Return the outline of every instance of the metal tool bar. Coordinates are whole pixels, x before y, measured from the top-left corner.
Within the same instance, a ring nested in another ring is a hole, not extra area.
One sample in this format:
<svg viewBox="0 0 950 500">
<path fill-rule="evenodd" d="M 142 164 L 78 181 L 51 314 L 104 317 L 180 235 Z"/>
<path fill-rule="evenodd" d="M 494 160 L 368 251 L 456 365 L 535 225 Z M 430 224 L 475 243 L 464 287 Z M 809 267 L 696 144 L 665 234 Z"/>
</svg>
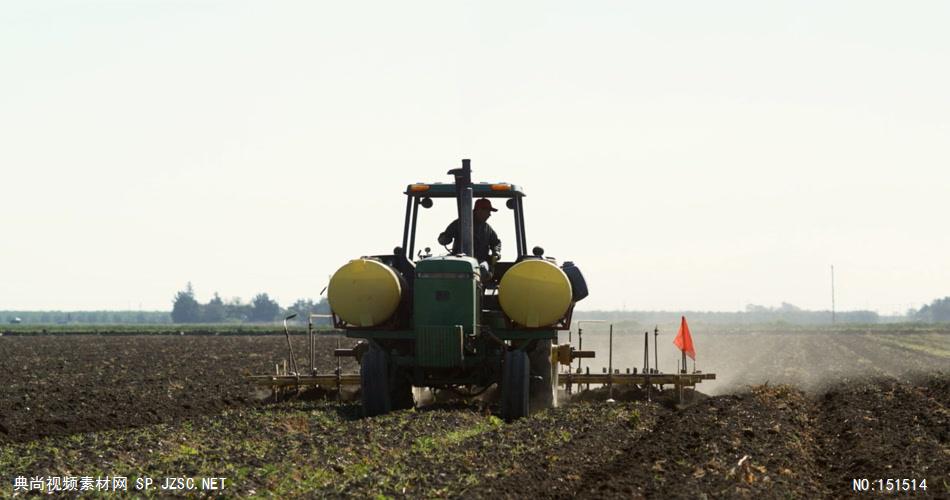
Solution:
<svg viewBox="0 0 950 500">
<path fill-rule="evenodd" d="M 296 313 L 288 316 L 283 320 L 283 326 L 287 343 L 289 350 L 290 356 L 293 372 L 295 374 L 299 373 L 298 371 L 295 357 L 291 340 L 290 339 L 289 331 L 287 321 L 294 318 L 298 315 Z"/>
<path fill-rule="evenodd" d="M 649 361 L 649 332 L 644 332 L 644 360 L 643 373 L 652 373 Z"/>
<path fill-rule="evenodd" d="M 328 314 L 310 313 L 308 317 L 308 338 L 310 349 L 310 375 L 316 374 L 315 357 L 315 353 L 316 335 L 313 326 L 313 320 L 316 318 L 325 318 L 329 320 L 332 325 L 332 315 Z"/>
<path fill-rule="evenodd" d="M 609 329 L 609 343 L 608 366 L 608 374 L 614 374 L 612 361 L 613 357 L 613 325 L 611 322 Z M 612 400 L 613 392 L 613 387 L 612 383 L 608 383 L 609 389 L 609 396 Z"/>
<path fill-rule="evenodd" d="M 716 374 L 614 374 L 560 373 L 558 377 L 558 383 L 562 385 L 571 384 L 606 384 L 629 385 L 660 384 L 691 385 L 699 383 L 703 380 L 715 380 Z"/>
<path fill-rule="evenodd" d="M 308 336 L 309 358 L 310 364 L 309 371 L 310 375 L 315 373 L 315 346 L 314 339 L 313 322 L 313 318 L 311 314 L 308 318 Z"/>
<path fill-rule="evenodd" d="M 578 347 L 576 352 L 582 352 L 583 346 L 583 324 L 590 323 L 606 323 L 606 320 L 580 320 L 577 322 L 578 336 Z M 586 357 L 594 357 L 593 355 L 589 356 L 578 356 L 573 356 L 574 359 Z M 580 361 L 577 361 L 577 369 L 581 369 L 582 365 Z M 572 343 L 570 335 L 570 330 L 569 333 L 569 343 Z M 593 353 L 593 351 L 585 351 L 589 352 Z"/>
<path fill-rule="evenodd" d="M 622 374 L 558 373 L 558 385 L 581 384 L 593 384 L 642 385 L 648 383 L 657 384 L 693 385 L 705 380 L 716 380 L 716 374 Z M 336 387 L 338 383 L 342 385 L 360 385 L 360 374 L 326 374 L 303 376 L 285 375 L 261 375 L 247 377 L 250 381 L 258 385 L 269 386 L 296 386 L 317 385 L 331 387 Z"/>
</svg>

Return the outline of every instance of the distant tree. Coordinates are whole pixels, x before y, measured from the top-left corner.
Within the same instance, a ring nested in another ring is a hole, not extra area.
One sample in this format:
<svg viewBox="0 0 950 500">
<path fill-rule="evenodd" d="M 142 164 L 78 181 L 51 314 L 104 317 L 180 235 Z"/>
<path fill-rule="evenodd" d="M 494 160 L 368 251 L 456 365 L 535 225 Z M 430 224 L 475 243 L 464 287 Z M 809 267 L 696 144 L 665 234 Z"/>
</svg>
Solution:
<svg viewBox="0 0 950 500">
<path fill-rule="evenodd" d="M 207 304 L 202 307 L 202 322 L 217 323 L 224 322 L 226 319 L 226 313 L 225 304 L 217 292 L 215 292 L 213 297 Z"/>
<path fill-rule="evenodd" d="M 225 305 L 225 312 L 226 320 L 231 321 L 246 321 L 250 314 L 251 306 L 243 303 L 239 297 L 232 297 Z"/>
<path fill-rule="evenodd" d="M 310 314 L 330 314 L 329 304 L 327 303 L 326 298 L 321 298 L 319 302 L 315 302 L 311 299 L 299 299 L 290 306 L 287 310 L 288 314 L 296 313 L 300 322 L 306 324 Z M 326 318 L 314 318 L 313 323 L 316 325 L 330 325 L 330 320 Z"/>
<path fill-rule="evenodd" d="M 944 297 L 944 298 L 935 300 L 931 305 L 931 310 L 932 320 L 936 322 L 950 322 L 950 297 Z"/>
<path fill-rule="evenodd" d="M 200 305 L 194 297 L 194 292 L 191 282 L 188 282 L 186 289 L 177 293 L 173 302 L 173 308 L 171 313 L 172 319 L 174 323 L 192 323 L 201 321 L 200 312 Z"/>
<path fill-rule="evenodd" d="M 950 297 L 943 298 L 934 300 L 931 304 L 922 306 L 919 310 L 915 311 L 912 316 L 914 320 L 929 322 L 950 322 Z"/>
<path fill-rule="evenodd" d="M 322 297 L 312 312 L 314 313 L 328 315 L 331 313 L 331 309 L 326 297 Z M 314 320 L 314 324 L 322 324 L 331 325 L 332 323 L 331 318 L 320 318 L 319 321 L 316 319 Z"/>
<path fill-rule="evenodd" d="M 853 323 L 859 323 L 870 324 L 879 323 L 880 317 L 878 313 L 874 311 L 860 310 L 854 311 L 847 311 L 839 313 L 840 322 Z"/>
<path fill-rule="evenodd" d="M 315 309 L 315 305 L 311 299 L 299 299 L 288 307 L 286 311 L 287 314 L 297 314 L 299 321 L 306 323 L 309 315 Z"/>
<path fill-rule="evenodd" d="M 274 320 L 280 315 L 280 307 L 278 303 L 270 298 L 267 293 L 261 293 L 254 297 L 251 303 L 250 313 L 248 319 L 254 322 L 269 322 Z"/>
</svg>

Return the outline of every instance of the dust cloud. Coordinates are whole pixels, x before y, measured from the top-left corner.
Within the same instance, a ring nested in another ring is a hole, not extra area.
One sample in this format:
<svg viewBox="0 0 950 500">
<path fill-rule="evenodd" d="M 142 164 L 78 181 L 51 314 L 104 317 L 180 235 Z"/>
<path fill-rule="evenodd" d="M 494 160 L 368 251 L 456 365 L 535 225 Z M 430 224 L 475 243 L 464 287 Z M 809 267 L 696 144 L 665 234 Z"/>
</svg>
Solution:
<svg viewBox="0 0 950 500">
<path fill-rule="evenodd" d="M 717 375 L 716 380 L 703 381 L 696 389 L 710 395 L 733 393 L 758 384 L 788 384 L 808 392 L 821 392 L 829 386 L 853 379 L 873 377 L 885 377 L 907 380 L 920 373 L 950 370 L 950 332 L 922 333 L 903 333 L 898 330 L 887 333 L 844 333 L 820 330 L 784 331 L 747 329 L 739 332 L 719 326 L 690 325 L 697 355 L 695 369 Z M 642 371 L 644 367 L 644 333 L 648 329 L 615 324 L 613 338 L 613 368 L 625 372 L 627 368 Z M 657 357 L 661 373 L 675 373 L 682 354 L 673 344 L 678 325 L 659 325 L 660 333 L 655 337 L 652 326 L 648 331 L 650 368 L 656 368 Z M 593 373 L 601 373 L 608 366 L 609 326 L 604 324 L 584 323 L 583 327 L 582 350 L 596 350 L 597 358 L 580 360 L 581 366 Z M 570 343 L 576 348 L 580 347 L 576 324 L 573 331 L 559 333 L 559 343 Z M 688 371 L 694 370 L 694 362 L 688 358 Z"/>
</svg>

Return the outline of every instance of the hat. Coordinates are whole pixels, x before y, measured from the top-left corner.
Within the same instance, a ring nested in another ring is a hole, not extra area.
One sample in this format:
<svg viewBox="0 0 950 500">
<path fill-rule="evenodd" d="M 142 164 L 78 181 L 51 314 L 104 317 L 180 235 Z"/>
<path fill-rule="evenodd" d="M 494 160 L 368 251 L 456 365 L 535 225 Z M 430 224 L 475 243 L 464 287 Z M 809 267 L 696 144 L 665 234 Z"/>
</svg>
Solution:
<svg viewBox="0 0 950 500">
<path fill-rule="evenodd" d="M 479 199 L 475 202 L 473 210 L 487 209 L 494 212 L 499 210 L 492 207 L 491 202 L 487 199 L 483 198 Z"/>
</svg>

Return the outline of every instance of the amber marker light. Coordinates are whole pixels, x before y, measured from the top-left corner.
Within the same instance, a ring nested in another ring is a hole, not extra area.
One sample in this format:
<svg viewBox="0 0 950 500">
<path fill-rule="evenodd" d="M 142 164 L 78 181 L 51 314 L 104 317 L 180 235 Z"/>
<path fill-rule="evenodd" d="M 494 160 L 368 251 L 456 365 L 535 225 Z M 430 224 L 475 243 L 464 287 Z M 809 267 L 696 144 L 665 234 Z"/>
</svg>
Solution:
<svg viewBox="0 0 950 500">
<path fill-rule="evenodd" d="M 511 189 L 511 185 L 509 184 L 492 184 L 491 186 L 491 190 L 494 191 L 510 191 Z"/>
<path fill-rule="evenodd" d="M 429 190 L 431 186 L 426 184 L 412 184 L 414 185 L 410 185 L 410 191 L 413 192 L 421 192 Z"/>
</svg>

